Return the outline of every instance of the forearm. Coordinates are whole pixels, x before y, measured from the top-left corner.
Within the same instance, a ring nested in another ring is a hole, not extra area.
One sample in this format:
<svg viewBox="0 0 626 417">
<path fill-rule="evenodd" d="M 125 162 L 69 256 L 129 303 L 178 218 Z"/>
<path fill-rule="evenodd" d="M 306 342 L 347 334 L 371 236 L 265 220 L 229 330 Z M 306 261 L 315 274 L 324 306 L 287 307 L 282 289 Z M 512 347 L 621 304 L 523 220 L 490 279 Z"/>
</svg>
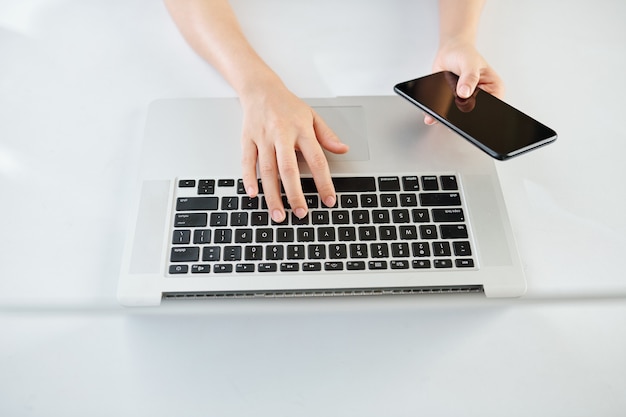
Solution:
<svg viewBox="0 0 626 417">
<path fill-rule="evenodd" d="M 193 49 L 203 58 L 218 70 L 225 79 L 235 90 L 240 97 L 247 95 L 259 86 L 266 85 L 282 86 L 280 79 L 259 56 L 254 50 L 245 37 L 234 13 L 227 0 L 165 0 L 166 5 L 172 17 L 182 34 Z"/>
<path fill-rule="evenodd" d="M 477 31 L 481 12 L 485 2 L 484 0 L 440 0 L 439 5 L 440 27 L 439 31 L 440 45 L 451 42 L 475 44 Z"/>
</svg>

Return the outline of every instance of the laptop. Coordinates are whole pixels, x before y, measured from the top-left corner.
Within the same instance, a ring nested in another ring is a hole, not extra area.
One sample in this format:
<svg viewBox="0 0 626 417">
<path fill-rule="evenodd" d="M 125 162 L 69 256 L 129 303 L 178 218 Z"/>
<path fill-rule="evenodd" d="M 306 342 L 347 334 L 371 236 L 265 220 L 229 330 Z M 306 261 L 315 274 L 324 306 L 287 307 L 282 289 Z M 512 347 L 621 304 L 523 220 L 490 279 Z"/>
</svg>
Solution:
<svg viewBox="0 0 626 417">
<path fill-rule="evenodd" d="M 526 292 L 526 283 L 493 159 L 442 125 L 426 126 L 421 113 L 399 96 L 365 96 L 306 99 L 351 149 L 346 155 L 327 154 L 337 193 L 337 206 L 330 208 L 320 203 L 306 163 L 301 159 L 302 184 L 310 213 L 301 221 L 287 208 L 287 219 L 277 225 L 268 216 L 263 194 L 251 199 L 244 193 L 241 181 L 240 144 L 242 112 L 237 98 L 185 99 L 166 99 L 153 102 L 149 107 L 135 199 L 125 247 L 118 288 L 118 301 L 127 306 L 159 305 L 163 300 L 241 297 L 291 297 L 399 294 L 480 293 L 487 297 L 517 297 Z"/>
</svg>

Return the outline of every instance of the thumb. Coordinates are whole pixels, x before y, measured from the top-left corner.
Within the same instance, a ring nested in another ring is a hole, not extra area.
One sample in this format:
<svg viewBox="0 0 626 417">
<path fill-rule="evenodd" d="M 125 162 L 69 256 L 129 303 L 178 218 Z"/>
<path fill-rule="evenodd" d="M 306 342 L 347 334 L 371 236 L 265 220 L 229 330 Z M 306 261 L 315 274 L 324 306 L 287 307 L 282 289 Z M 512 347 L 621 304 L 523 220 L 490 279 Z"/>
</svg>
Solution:
<svg viewBox="0 0 626 417">
<path fill-rule="evenodd" d="M 474 92 L 480 80 L 480 69 L 463 69 L 460 75 L 457 83 L 456 92 L 458 96 L 465 99 L 470 97 Z"/>
<path fill-rule="evenodd" d="M 333 131 L 320 116 L 314 113 L 313 127 L 318 141 L 323 148 L 334 153 L 345 153 L 349 150 L 349 146 L 343 143 Z"/>
</svg>

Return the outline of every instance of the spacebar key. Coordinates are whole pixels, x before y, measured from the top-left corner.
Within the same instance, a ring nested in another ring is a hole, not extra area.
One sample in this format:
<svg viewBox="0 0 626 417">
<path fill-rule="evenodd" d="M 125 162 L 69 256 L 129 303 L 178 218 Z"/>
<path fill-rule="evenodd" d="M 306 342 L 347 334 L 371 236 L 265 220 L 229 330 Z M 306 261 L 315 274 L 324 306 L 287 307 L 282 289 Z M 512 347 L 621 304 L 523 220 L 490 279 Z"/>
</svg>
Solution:
<svg viewBox="0 0 626 417">
<path fill-rule="evenodd" d="M 419 195 L 420 199 L 421 206 L 460 206 L 461 202 L 460 193 L 424 193 Z"/>
</svg>

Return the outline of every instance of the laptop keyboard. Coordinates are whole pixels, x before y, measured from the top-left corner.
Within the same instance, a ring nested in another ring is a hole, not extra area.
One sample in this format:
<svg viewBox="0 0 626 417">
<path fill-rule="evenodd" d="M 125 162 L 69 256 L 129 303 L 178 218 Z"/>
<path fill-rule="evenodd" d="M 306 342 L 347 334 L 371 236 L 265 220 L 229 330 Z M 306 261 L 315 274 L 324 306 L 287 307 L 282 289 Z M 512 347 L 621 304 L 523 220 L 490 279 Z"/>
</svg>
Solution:
<svg viewBox="0 0 626 417">
<path fill-rule="evenodd" d="M 476 269 L 472 235 L 467 219 L 461 184 L 456 174 L 436 174 L 427 175 L 333 176 L 338 202 L 332 209 L 321 204 L 312 178 L 302 178 L 302 185 L 309 211 L 305 218 L 299 219 L 291 212 L 286 197 L 283 197 L 287 215 L 284 222 L 276 223 L 270 218 L 259 181 L 259 197 L 251 198 L 246 195 L 241 179 L 210 178 L 177 180 L 168 267 L 168 276 L 210 276 L 229 274 L 305 273 L 312 274 L 328 271 L 343 273 L 410 272 L 459 269 Z"/>
</svg>

